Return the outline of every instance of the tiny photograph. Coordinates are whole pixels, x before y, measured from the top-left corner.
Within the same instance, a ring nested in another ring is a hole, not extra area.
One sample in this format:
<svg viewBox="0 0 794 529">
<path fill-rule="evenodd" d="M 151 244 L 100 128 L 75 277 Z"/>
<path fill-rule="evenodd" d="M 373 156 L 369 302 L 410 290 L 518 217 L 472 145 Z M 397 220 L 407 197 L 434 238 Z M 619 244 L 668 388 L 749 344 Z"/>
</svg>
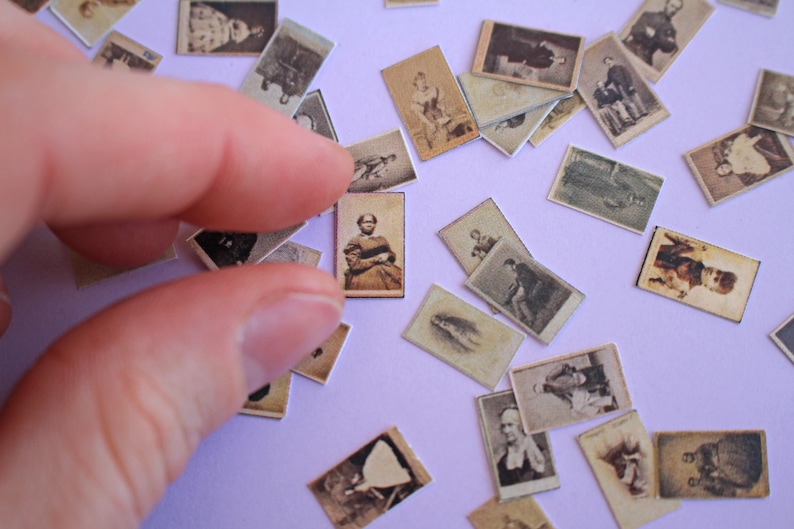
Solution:
<svg viewBox="0 0 794 529">
<path fill-rule="evenodd" d="M 388 8 L 401 7 L 422 6 L 426 6 L 439 5 L 441 0 L 385 0 L 385 7 Z"/>
<path fill-rule="evenodd" d="M 31 13 L 36 13 L 50 1 L 48 0 L 10 0 L 20 7 Z"/>
<path fill-rule="evenodd" d="M 324 99 L 319 89 L 311 92 L 306 95 L 293 116 L 293 120 L 303 127 L 334 141 L 338 142 L 337 135 L 326 106 Z"/>
<path fill-rule="evenodd" d="M 683 156 L 711 206 L 716 205 L 759 186 L 794 168 L 794 149 L 788 139 L 779 133 L 750 125 L 746 125 L 721 137 L 688 152 Z"/>
<path fill-rule="evenodd" d="M 91 63 L 102 68 L 117 71 L 127 71 L 134 70 L 152 73 L 162 60 L 162 56 L 121 34 L 112 30 Z"/>
<path fill-rule="evenodd" d="M 326 341 L 312 352 L 292 369 L 292 371 L 308 378 L 322 384 L 326 384 L 329 379 L 351 330 L 351 326 L 342 322 Z"/>
<path fill-rule="evenodd" d="M 402 335 L 405 339 L 436 357 L 492 390 L 497 386 L 502 379 L 525 337 L 524 335 L 469 304 L 439 286 L 433 284 L 417 312 Z"/>
<path fill-rule="evenodd" d="M 765 432 L 761 430 L 707 431 L 661 432 L 655 433 L 660 498 L 701 499 L 742 498 L 764 498 L 770 495 Z"/>
<path fill-rule="evenodd" d="M 404 501 L 433 480 L 408 443 L 396 427 L 391 427 L 307 485 L 336 529 L 361 529 Z"/>
<path fill-rule="evenodd" d="M 336 255 L 335 266 L 336 276 L 347 297 L 380 298 L 404 298 L 405 226 L 404 193 L 363 193 L 342 195 L 336 206 Z"/>
<path fill-rule="evenodd" d="M 322 256 L 322 252 L 290 241 L 286 241 L 261 261 L 263 263 L 296 263 L 305 264 L 310 266 L 317 267 Z"/>
<path fill-rule="evenodd" d="M 465 214 L 440 230 L 438 234 L 465 271 L 468 276 L 477 268 L 487 254 L 500 239 L 504 238 L 524 250 L 527 254 L 531 255 L 501 210 L 492 198 L 489 198 Z"/>
<path fill-rule="evenodd" d="M 670 115 L 648 83 L 636 68 L 623 46 L 613 33 L 609 33 L 589 45 L 585 51 L 578 91 L 593 114 L 602 129 L 616 148 L 620 147 L 669 117 Z"/>
<path fill-rule="evenodd" d="M 550 343 L 583 300 L 585 296 L 534 259 L 522 249 L 505 240 L 499 240 L 484 258 L 481 264 L 469 277 L 465 285 L 528 333 L 546 344 Z"/>
<path fill-rule="evenodd" d="M 347 193 L 368 193 L 391 190 L 416 181 L 417 177 L 415 168 L 402 132 L 400 127 L 345 147 L 354 159 L 354 174 Z"/>
<path fill-rule="evenodd" d="M 489 500 L 467 516 L 474 529 L 555 529 L 554 525 L 549 520 L 540 506 L 530 495 L 522 498 L 502 503 L 495 497 Z"/>
<path fill-rule="evenodd" d="M 632 56 L 635 63 L 648 79 L 655 83 L 661 78 L 683 50 L 695 36 L 714 11 L 714 7 L 706 0 L 645 0 L 619 34 L 619 38 Z"/>
<path fill-rule="evenodd" d="M 276 232 L 267 233 L 227 232 L 210 231 L 202 229 L 187 239 L 189 245 L 208 268 L 213 270 L 229 266 L 236 266 L 259 263 L 306 225 L 306 221 L 302 223 Z"/>
<path fill-rule="evenodd" d="M 608 413 L 631 408 L 631 400 L 616 345 L 611 343 L 590 349 L 510 369 L 510 378 L 525 429 L 529 433 L 536 433 L 591 419 Z"/>
<path fill-rule="evenodd" d="M 483 23 L 471 72 L 475 74 L 527 85 L 549 88 L 571 93 L 575 88 L 576 90 L 585 39 L 584 37 L 559 33 L 485 20 Z"/>
<path fill-rule="evenodd" d="M 458 80 L 477 124 L 481 128 L 487 127 L 534 109 L 570 96 L 567 92 L 518 84 L 511 82 L 474 75 L 469 72 L 458 75 Z"/>
<path fill-rule="evenodd" d="M 534 147 L 538 147 L 542 143 L 557 130 L 578 114 L 582 110 L 587 107 L 578 90 L 573 92 L 572 97 L 559 100 L 552 109 L 548 116 L 544 120 L 535 132 L 530 136 L 529 141 Z"/>
<path fill-rule="evenodd" d="M 794 136 L 794 75 L 789 75 L 768 70 L 762 70 L 759 75 L 753 103 L 750 115 L 749 124 L 785 134 L 789 136 Z"/>
<path fill-rule="evenodd" d="M 240 92 L 288 116 L 293 116 L 323 64 L 335 46 L 335 43 L 285 17 L 267 44 L 240 88 Z"/>
<path fill-rule="evenodd" d="M 53 0 L 49 6 L 52 13 L 58 18 L 88 47 L 92 47 L 126 15 L 140 0 Z"/>
<path fill-rule="evenodd" d="M 616 520 L 621 529 L 636 529 L 662 516 L 680 508 L 680 501 L 673 499 L 658 499 L 656 493 L 656 471 L 655 456 L 653 444 L 636 411 L 631 411 L 621 416 L 578 436 L 579 444 L 587 459 Z"/>
<path fill-rule="evenodd" d="M 383 77 L 404 124 L 422 161 L 432 158 L 479 137 L 478 128 L 458 85 L 440 48 L 436 46 L 382 70 Z"/>
<path fill-rule="evenodd" d="M 793 314 L 769 335 L 771 339 L 792 362 L 794 362 L 794 314 Z"/>
<path fill-rule="evenodd" d="M 245 403 L 239 413 L 244 414 L 277 419 L 281 419 L 286 415 L 291 383 L 292 372 L 288 371 L 275 380 L 249 395 Z"/>
<path fill-rule="evenodd" d="M 736 322 L 741 322 L 760 263 L 759 261 L 661 227 L 656 227 L 636 284 L 641 288 Z"/>
<path fill-rule="evenodd" d="M 210 1 L 180 0 L 177 36 L 177 54 L 259 56 L 274 33 L 277 25 L 277 0 L 218 0 Z"/>
<path fill-rule="evenodd" d="M 552 201 L 640 234 L 644 233 L 664 181 L 663 178 L 580 148 L 570 145 L 567 150 L 548 197 Z"/>
<path fill-rule="evenodd" d="M 477 397 L 480 422 L 487 455 L 498 494 L 499 501 L 503 502 L 545 491 L 560 488 L 560 482 L 547 432 L 542 432 L 530 435 L 526 434 L 512 389 Z"/>
<path fill-rule="evenodd" d="M 177 259 L 177 255 L 173 244 L 162 255 L 151 262 L 141 266 L 129 268 L 118 268 L 105 265 L 94 262 L 71 250 L 69 250 L 70 259 L 74 273 L 75 282 L 78 289 L 82 289 L 109 279 L 158 264 Z"/>
<path fill-rule="evenodd" d="M 494 125 L 480 130 L 482 137 L 504 154 L 513 158 L 527 143 L 531 135 L 535 132 L 551 111 L 556 103 L 552 102 Z"/>
<path fill-rule="evenodd" d="M 775 16 L 779 4 L 779 0 L 716 0 L 720 3 L 769 17 Z"/>
</svg>

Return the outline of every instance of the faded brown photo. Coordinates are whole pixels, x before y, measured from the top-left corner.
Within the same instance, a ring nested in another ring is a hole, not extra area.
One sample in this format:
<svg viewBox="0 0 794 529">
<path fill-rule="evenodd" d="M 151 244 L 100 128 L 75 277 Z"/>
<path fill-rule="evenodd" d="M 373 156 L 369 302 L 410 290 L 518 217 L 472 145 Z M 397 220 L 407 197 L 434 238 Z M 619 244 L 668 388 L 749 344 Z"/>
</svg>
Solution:
<svg viewBox="0 0 794 529">
<path fill-rule="evenodd" d="M 616 148 L 625 144 L 670 116 L 658 97 L 634 65 L 623 46 L 613 33 L 609 33 L 588 46 L 585 51 L 578 91 L 595 117 L 602 129 Z"/>
<path fill-rule="evenodd" d="M 636 411 L 631 411 L 602 425 L 579 435 L 578 440 L 617 522 L 621 529 L 635 529 L 664 515 L 680 508 L 680 501 L 656 498 L 656 464 L 653 444 Z"/>
<path fill-rule="evenodd" d="M 432 285 L 420 307 L 402 335 L 407 340 L 421 348 L 492 390 L 499 384 L 523 340 L 524 335 L 476 308 L 437 285 Z"/>
<path fill-rule="evenodd" d="M 118 71 L 128 71 L 133 70 L 152 73 L 162 60 L 162 56 L 150 50 L 116 31 L 112 31 L 91 63 L 103 68 Z"/>
<path fill-rule="evenodd" d="M 557 473 L 549 437 L 545 431 L 531 435 L 526 434 L 512 389 L 481 396 L 477 398 L 480 422 L 487 455 L 500 501 L 502 502 L 561 487 Z"/>
<path fill-rule="evenodd" d="M 277 0 L 180 0 L 177 39 L 177 53 L 182 54 L 209 55 L 238 55 L 258 56 L 274 33 L 277 25 Z"/>
<path fill-rule="evenodd" d="M 322 384 L 326 384 L 331 375 L 343 347 L 351 330 L 351 326 L 342 322 L 326 341 L 317 348 L 292 369 L 292 371 Z"/>
<path fill-rule="evenodd" d="M 385 7 L 390 8 L 399 7 L 422 6 L 440 5 L 440 0 L 385 0 Z"/>
<path fill-rule="evenodd" d="M 397 128 L 345 147 L 354 159 L 354 173 L 352 181 L 348 189 L 348 193 L 367 193 L 390 190 L 417 181 L 417 175 L 404 138 L 401 129 Z"/>
<path fill-rule="evenodd" d="M 737 322 L 741 321 L 760 263 L 756 260 L 657 226 L 652 239 L 636 284 L 643 289 Z"/>
<path fill-rule="evenodd" d="M 548 116 L 544 120 L 535 132 L 530 136 L 529 141 L 534 147 L 537 147 L 550 136 L 586 107 L 585 103 L 577 90 L 573 92 L 572 97 L 559 100 L 552 109 Z"/>
<path fill-rule="evenodd" d="M 336 529 L 361 529 L 404 501 L 410 496 L 432 481 L 431 477 L 396 427 L 391 427 L 366 444 L 308 485 Z"/>
<path fill-rule="evenodd" d="M 554 529 L 553 525 L 546 516 L 543 510 L 530 495 L 522 498 L 502 503 L 496 498 L 492 498 L 469 514 L 468 518 L 475 529 Z"/>
<path fill-rule="evenodd" d="M 440 48 L 436 46 L 398 63 L 383 70 L 382 74 L 394 102 L 422 160 L 432 158 L 479 137 L 478 128 Z"/>
<path fill-rule="evenodd" d="M 483 23 L 472 68 L 472 73 L 516 83 L 554 89 L 570 93 L 576 88 L 584 43 L 584 37 L 559 33 L 486 20 Z"/>
<path fill-rule="evenodd" d="M 336 133 L 325 103 L 324 99 L 320 90 L 314 90 L 306 95 L 293 116 L 293 120 L 303 127 L 334 141 L 338 141 Z"/>
<path fill-rule="evenodd" d="M 619 37 L 625 47 L 631 54 L 638 68 L 654 83 L 660 79 L 713 13 L 714 7 L 705 0 L 646 0 L 619 33 Z"/>
<path fill-rule="evenodd" d="M 720 3 L 769 17 L 775 16 L 779 4 L 779 0 L 716 0 Z"/>
<path fill-rule="evenodd" d="M 765 431 L 690 431 L 686 432 L 657 432 L 655 438 L 659 485 L 659 495 L 664 498 L 709 499 L 734 498 L 762 498 L 770 495 Z"/>
<path fill-rule="evenodd" d="M 336 205 L 336 276 L 347 297 L 390 298 L 404 297 L 405 230 L 404 193 L 363 193 L 344 195 Z"/>
<path fill-rule="evenodd" d="M 292 372 L 288 371 L 275 380 L 249 395 L 246 402 L 240 412 L 241 414 L 254 415 L 263 417 L 279 419 L 283 418 L 286 414 L 291 383 Z"/>
<path fill-rule="evenodd" d="M 524 426 L 528 433 L 536 433 L 587 420 L 602 415 L 631 407 L 631 401 L 616 346 L 611 343 L 594 348 L 510 369 L 510 377 Z"/>
<path fill-rule="evenodd" d="M 749 125 L 747 125 L 688 152 L 684 155 L 685 159 L 708 201 L 713 206 L 753 189 L 794 168 L 794 151 L 789 140 L 779 133 Z"/>
<path fill-rule="evenodd" d="M 321 252 L 305 246 L 289 241 L 287 241 L 277 248 L 260 262 L 265 263 L 299 263 L 317 267 L 322 255 Z"/>
<path fill-rule="evenodd" d="M 780 132 L 789 136 L 794 136 L 794 75 L 780 73 L 768 70 L 761 70 L 758 80 L 753 104 L 750 116 L 749 123 L 756 126 Z"/>
<path fill-rule="evenodd" d="M 482 137 L 507 156 L 514 157 L 528 141 L 529 137 L 534 133 L 551 111 L 555 103 L 552 102 L 489 127 L 480 129 Z"/>
<path fill-rule="evenodd" d="M 235 232 L 221 232 L 205 230 L 200 230 L 189 238 L 187 242 L 206 266 L 211 269 L 217 269 L 229 266 L 238 266 L 249 263 L 254 264 L 261 262 L 296 233 L 305 226 L 306 222 L 275 232 L 265 233 Z"/>
<path fill-rule="evenodd" d="M 50 5 L 50 9 L 86 46 L 91 47 L 95 44 L 139 2 L 139 0 L 53 0 Z"/>
</svg>

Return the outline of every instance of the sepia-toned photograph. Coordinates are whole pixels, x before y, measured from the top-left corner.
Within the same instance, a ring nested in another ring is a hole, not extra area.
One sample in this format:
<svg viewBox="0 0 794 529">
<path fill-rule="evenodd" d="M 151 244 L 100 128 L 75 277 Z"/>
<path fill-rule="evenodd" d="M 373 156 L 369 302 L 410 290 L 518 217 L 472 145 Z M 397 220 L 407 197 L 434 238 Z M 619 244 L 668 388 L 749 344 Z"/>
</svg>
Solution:
<svg viewBox="0 0 794 529">
<path fill-rule="evenodd" d="M 548 197 L 552 201 L 640 234 L 644 233 L 664 181 L 663 178 L 580 148 L 570 145 L 567 150 Z"/>
<path fill-rule="evenodd" d="M 575 88 L 576 90 L 585 37 L 576 36 L 485 20 L 483 23 L 471 71 L 475 74 L 516 83 L 553 89 L 571 93 Z"/>
<path fill-rule="evenodd" d="M 789 140 L 779 133 L 750 125 L 746 125 L 721 137 L 688 152 L 684 156 L 687 163 L 711 206 L 716 205 L 759 186 L 794 168 L 794 151 Z"/>
<path fill-rule="evenodd" d="M 619 33 L 619 38 L 632 56 L 637 67 L 655 84 L 660 79 L 713 13 L 714 7 L 706 0 L 646 0 Z"/>
<path fill-rule="evenodd" d="M 31 13 L 36 13 L 51 0 L 10 0 L 14 3 L 23 9 Z"/>
<path fill-rule="evenodd" d="M 655 436 L 659 486 L 659 495 L 663 498 L 704 499 L 737 498 L 762 498 L 770 495 L 765 432 L 761 431 L 709 431 L 657 432 Z"/>
<path fill-rule="evenodd" d="M 773 331 L 770 335 L 771 339 L 792 362 L 794 362 L 794 313 L 789 318 Z"/>
<path fill-rule="evenodd" d="M 779 0 L 716 0 L 720 3 L 769 17 L 775 16 L 779 4 Z"/>
<path fill-rule="evenodd" d="M 572 97 L 559 100 L 552 109 L 548 116 L 544 120 L 535 132 L 530 136 L 529 141 L 534 147 L 538 147 L 542 143 L 550 136 L 586 107 L 585 103 L 577 89 L 573 93 Z"/>
<path fill-rule="evenodd" d="M 489 127 L 481 128 L 482 137 L 504 154 L 510 157 L 514 157 L 528 141 L 530 136 L 535 132 L 548 115 L 556 103 L 552 102 Z"/>
<path fill-rule="evenodd" d="M 467 72 L 458 76 L 458 80 L 477 124 L 481 128 L 487 127 L 537 108 L 570 96 L 567 92 L 518 84 L 517 83 L 473 75 Z"/>
<path fill-rule="evenodd" d="M 345 147 L 354 159 L 354 173 L 351 184 L 348 188 L 347 193 L 369 193 L 373 192 L 391 190 L 416 181 L 417 177 L 415 168 L 410 156 L 406 142 L 400 128 L 396 128 L 384 133 Z"/>
<path fill-rule="evenodd" d="M 351 326 L 342 322 L 332 334 L 318 347 L 292 369 L 292 371 L 322 384 L 326 384 L 329 379 L 351 330 Z"/>
<path fill-rule="evenodd" d="M 317 267 L 322 256 L 322 252 L 290 241 L 286 241 L 261 261 L 263 263 L 296 263 L 305 264 L 310 266 Z"/>
<path fill-rule="evenodd" d="M 238 91 L 288 116 L 293 116 L 323 64 L 335 46 L 335 43 L 285 17 L 281 22 Z"/>
<path fill-rule="evenodd" d="M 756 126 L 780 132 L 789 136 L 794 136 L 794 75 L 789 75 L 767 70 L 762 70 L 759 75 L 753 103 L 750 115 L 749 123 Z"/>
<path fill-rule="evenodd" d="M 481 428 L 488 458 L 500 502 L 511 500 L 560 487 L 560 481 L 558 476 L 548 433 L 542 432 L 530 435 L 526 434 L 512 389 L 478 397 L 477 401 Z"/>
<path fill-rule="evenodd" d="M 177 259 L 177 255 L 173 243 L 166 251 L 153 261 L 144 265 L 130 268 L 119 268 L 97 263 L 86 258 L 76 252 L 69 250 L 69 255 L 74 273 L 75 282 L 78 289 L 82 289 L 109 279 L 158 264 Z"/>
<path fill-rule="evenodd" d="M 418 152 L 420 159 L 425 160 L 432 158 L 479 137 L 478 128 L 458 85 L 440 48 L 436 46 L 382 70 L 382 74 L 394 102 Z"/>
<path fill-rule="evenodd" d="M 589 45 L 585 51 L 578 91 L 595 117 L 602 129 L 616 148 L 620 147 L 669 117 L 670 115 L 648 83 L 636 68 L 620 42 L 613 33 L 609 33 Z"/>
<path fill-rule="evenodd" d="M 543 510 L 530 495 L 513 501 L 501 503 L 495 497 L 489 500 L 467 516 L 469 520 L 475 529 L 556 529 L 546 516 Z"/>
<path fill-rule="evenodd" d="M 210 1 L 180 0 L 177 36 L 177 54 L 259 56 L 274 33 L 277 25 L 277 0 L 216 0 Z"/>
<path fill-rule="evenodd" d="M 579 444 L 587 459 L 616 520 L 621 529 L 636 529 L 662 516 L 680 508 L 680 501 L 673 499 L 658 499 L 656 493 L 656 473 L 655 454 L 653 444 L 636 411 L 630 411 L 625 414 L 578 436 Z"/>
<path fill-rule="evenodd" d="M 405 227 L 404 193 L 366 193 L 342 195 L 336 206 L 336 252 L 335 269 L 337 279 L 348 297 L 383 298 L 404 298 Z"/>
<path fill-rule="evenodd" d="M 402 337 L 492 390 L 497 386 L 504 376 L 519 347 L 525 338 L 524 334 L 515 330 L 462 300 L 434 283 L 429 291 L 415 315 L 402 335 Z"/>
<path fill-rule="evenodd" d="M 93 64 L 103 68 L 118 71 L 129 71 L 133 70 L 152 73 L 162 60 L 162 56 L 150 50 L 138 43 L 115 31 L 111 31 L 97 54 L 92 61 Z"/>
<path fill-rule="evenodd" d="M 337 135 L 328 112 L 324 99 L 320 90 L 314 90 L 306 95 L 293 116 L 293 120 L 303 127 L 334 141 L 338 141 Z"/>
<path fill-rule="evenodd" d="M 65 24 L 86 46 L 91 47 L 95 44 L 106 34 L 137 4 L 140 0 L 53 0 L 50 5 L 51 12 Z"/>
<path fill-rule="evenodd" d="M 741 321 L 761 261 L 759 261 L 661 227 L 656 227 L 636 283 L 638 287 L 736 322 Z"/>
<path fill-rule="evenodd" d="M 266 385 L 249 395 L 245 403 L 239 413 L 244 414 L 277 419 L 281 419 L 286 415 L 291 383 L 291 372 L 288 371 L 275 380 Z"/>
<path fill-rule="evenodd" d="M 229 266 L 239 266 L 245 264 L 255 264 L 261 262 L 296 233 L 305 226 L 306 222 L 279 231 L 267 233 L 233 232 L 221 232 L 205 230 L 201 230 L 190 237 L 187 241 L 189 245 L 208 268 L 213 270 Z"/>
<path fill-rule="evenodd" d="M 528 333 L 535 337 L 545 344 L 549 344 L 585 298 L 583 294 L 564 281 L 534 259 L 522 249 L 505 240 L 499 240 L 483 259 L 482 263 L 469 277 L 465 285 Z"/>
<path fill-rule="evenodd" d="M 591 419 L 595 417 L 631 407 L 631 401 L 616 346 L 610 343 L 590 349 L 510 369 L 510 378 L 525 429 L 529 433 L 536 433 Z"/>
<path fill-rule="evenodd" d="M 395 426 L 390 428 L 369 442 L 308 485 L 336 529 L 361 529 L 404 501 L 433 480 L 408 443 Z"/>
<path fill-rule="evenodd" d="M 400 7 L 421 6 L 439 5 L 441 0 L 385 0 L 385 7 L 388 8 Z"/>
</svg>

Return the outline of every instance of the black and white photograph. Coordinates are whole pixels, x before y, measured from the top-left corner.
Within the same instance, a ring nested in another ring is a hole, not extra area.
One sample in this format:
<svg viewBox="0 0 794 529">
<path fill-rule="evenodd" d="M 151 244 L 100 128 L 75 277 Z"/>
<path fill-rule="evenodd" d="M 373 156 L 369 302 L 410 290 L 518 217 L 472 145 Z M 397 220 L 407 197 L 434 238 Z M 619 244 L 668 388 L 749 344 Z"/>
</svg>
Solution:
<svg viewBox="0 0 794 529">
<path fill-rule="evenodd" d="M 276 419 L 282 419 L 286 414 L 290 392 L 292 372 L 288 371 L 276 379 L 248 395 L 247 399 L 239 413 L 243 414 Z"/>
<path fill-rule="evenodd" d="M 340 198 L 336 207 L 336 276 L 347 297 L 382 298 L 404 298 L 405 236 L 405 195 L 401 193 L 348 193 Z"/>
<path fill-rule="evenodd" d="M 394 425 L 370 441 L 312 482 L 308 486 L 336 529 L 359 529 L 366 526 L 398 505 L 433 480 L 408 443 Z"/>
<path fill-rule="evenodd" d="M 350 325 L 342 322 L 337 328 L 322 344 L 309 354 L 299 363 L 292 370 L 292 371 L 308 378 L 322 384 L 327 383 L 338 360 L 339 356 L 350 333 L 351 329 Z"/>
<path fill-rule="evenodd" d="M 320 261 L 323 252 L 289 241 L 286 241 L 273 251 L 260 262 L 265 263 L 298 263 L 307 265 L 317 267 Z"/>
<path fill-rule="evenodd" d="M 770 337 L 774 343 L 778 346 L 788 359 L 794 362 L 794 313 L 791 316 L 773 331 L 770 335 Z"/>
<path fill-rule="evenodd" d="M 548 434 L 543 432 L 530 435 L 526 434 L 512 389 L 478 397 L 477 401 L 480 421 L 486 452 L 494 479 L 499 499 L 502 502 L 545 491 L 560 488 L 560 483 Z"/>
<path fill-rule="evenodd" d="M 367 193 L 390 190 L 417 181 L 416 171 L 401 129 L 397 128 L 345 147 L 354 159 L 354 172 L 352 181 L 348 189 L 348 193 Z"/>
<path fill-rule="evenodd" d="M 763 430 L 699 431 L 657 432 L 655 436 L 658 471 L 658 493 L 661 498 L 699 499 L 764 498 L 770 494 L 767 460 L 766 435 Z"/>
<path fill-rule="evenodd" d="M 609 33 L 589 45 L 585 51 L 578 91 L 597 120 L 602 129 L 616 148 L 625 144 L 670 116 L 668 112 L 643 76 L 638 72 L 621 43 L 617 39 L 614 33 Z"/>
<path fill-rule="evenodd" d="M 514 157 L 528 142 L 529 138 L 540 126 L 556 103 L 552 102 L 485 128 L 480 128 L 482 137 L 504 154 L 510 157 Z"/>
<path fill-rule="evenodd" d="M 291 117 L 293 116 L 323 64 L 335 46 L 334 42 L 287 18 L 284 18 L 241 86 L 240 92 Z"/>
<path fill-rule="evenodd" d="M 775 72 L 768 70 L 761 70 L 757 84 L 753 104 L 750 115 L 749 123 L 756 126 L 780 132 L 789 136 L 794 136 L 794 75 Z"/>
<path fill-rule="evenodd" d="M 499 502 L 497 497 L 493 497 L 473 511 L 467 517 L 475 529 L 554 529 L 554 526 L 538 503 L 530 495 L 507 502 Z"/>
<path fill-rule="evenodd" d="M 182 54 L 207 55 L 227 55 L 258 56 L 274 33 L 277 25 L 277 0 L 216 0 L 210 1 L 180 0 L 177 36 L 177 53 Z"/>
<path fill-rule="evenodd" d="M 779 0 L 717 0 L 719 3 L 742 9 L 754 13 L 769 17 L 773 17 L 777 12 Z"/>
<path fill-rule="evenodd" d="M 640 234 L 644 233 L 664 181 L 661 177 L 577 147 L 569 145 L 548 197 L 550 200 Z"/>
<path fill-rule="evenodd" d="M 546 344 L 550 343 L 585 298 L 583 294 L 560 278 L 520 248 L 505 240 L 499 240 L 464 284 L 525 331 Z"/>
<path fill-rule="evenodd" d="M 673 499 L 660 499 L 656 497 L 656 468 L 653 444 L 636 411 L 630 411 L 578 436 L 579 444 L 621 529 L 636 529 L 662 516 L 680 508 L 680 501 Z"/>
<path fill-rule="evenodd" d="M 492 390 L 496 387 L 503 378 L 525 335 L 471 305 L 439 286 L 433 284 L 402 336 L 410 342 L 426 351 Z"/>
<path fill-rule="evenodd" d="M 49 6 L 52 13 L 58 18 L 88 47 L 92 47 L 120 21 L 130 10 L 138 4 L 140 0 L 53 0 Z"/>
<path fill-rule="evenodd" d="M 293 120 L 303 127 L 319 134 L 327 138 L 338 142 L 338 138 L 329 114 L 324 99 L 319 89 L 306 94 L 303 100 L 293 116 Z"/>
<path fill-rule="evenodd" d="M 695 36 L 714 11 L 714 7 L 706 0 L 645 0 L 619 34 L 619 38 L 632 56 L 639 69 L 654 83 L 658 82 L 684 49 Z"/>
<path fill-rule="evenodd" d="M 571 93 L 577 85 L 585 38 L 583 37 L 485 20 L 483 23 L 471 71 L 475 74 L 527 85 L 549 88 Z"/>
<path fill-rule="evenodd" d="M 611 343 L 590 349 L 510 369 L 510 378 L 525 429 L 529 433 L 536 433 L 587 420 L 631 407 L 631 401 L 616 345 Z"/>
<path fill-rule="evenodd" d="M 794 150 L 789 139 L 779 133 L 750 125 L 746 125 L 690 151 L 684 155 L 686 161 L 710 205 L 714 206 L 751 190 L 794 168 Z"/>
<path fill-rule="evenodd" d="M 542 144 L 545 140 L 580 112 L 587 107 L 577 89 L 573 92 L 572 97 L 562 99 L 557 102 L 549 114 L 534 133 L 530 136 L 529 141 L 536 148 Z"/>
<path fill-rule="evenodd" d="M 105 69 L 117 71 L 129 71 L 133 70 L 150 73 L 154 71 L 161 61 L 162 56 L 121 34 L 112 30 L 92 61 L 93 64 Z"/>
<path fill-rule="evenodd" d="M 305 226 L 306 222 L 274 232 L 266 233 L 234 232 L 222 232 L 206 230 L 200 230 L 189 238 L 187 242 L 207 267 L 211 269 L 217 269 L 229 266 L 239 266 L 245 264 L 255 264 L 261 262 L 296 233 Z"/>
</svg>

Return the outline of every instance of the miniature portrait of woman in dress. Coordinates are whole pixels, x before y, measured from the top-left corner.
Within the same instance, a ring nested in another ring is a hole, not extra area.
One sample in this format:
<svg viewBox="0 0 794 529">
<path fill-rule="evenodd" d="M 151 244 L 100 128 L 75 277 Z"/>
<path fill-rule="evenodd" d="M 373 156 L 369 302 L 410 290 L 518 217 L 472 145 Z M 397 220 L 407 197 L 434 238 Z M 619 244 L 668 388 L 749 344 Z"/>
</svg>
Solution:
<svg viewBox="0 0 794 529">
<path fill-rule="evenodd" d="M 208 2 L 191 2 L 189 13 L 187 33 L 187 53 L 202 54 L 259 54 L 263 50 L 267 40 L 272 33 L 274 24 L 268 20 L 267 4 L 239 5 L 232 3 Z"/>
<path fill-rule="evenodd" d="M 401 290 L 403 279 L 402 269 L 396 265 L 396 255 L 385 237 L 374 235 L 378 220 L 373 213 L 366 213 L 359 216 L 357 222 L 360 232 L 348 242 L 343 251 L 347 268 L 345 272 L 345 290 Z"/>
</svg>

